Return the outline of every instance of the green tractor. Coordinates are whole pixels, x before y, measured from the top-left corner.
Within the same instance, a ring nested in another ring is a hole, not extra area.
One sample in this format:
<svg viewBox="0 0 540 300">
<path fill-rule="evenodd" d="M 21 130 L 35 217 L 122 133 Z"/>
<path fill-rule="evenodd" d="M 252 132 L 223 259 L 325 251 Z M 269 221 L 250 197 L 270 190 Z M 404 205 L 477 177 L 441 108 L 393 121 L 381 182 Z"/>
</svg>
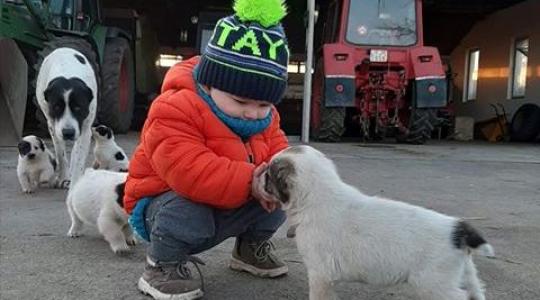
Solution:
<svg viewBox="0 0 540 300">
<path fill-rule="evenodd" d="M 140 112 L 144 113 L 149 101 L 159 89 L 159 80 L 155 62 L 159 55 L 159 46 L 156 35 L 149 27 L 146 18 L 129 9 L 104 8 L 100 0 L 0 0 L 0 112 L 0 119 L 2 130 L 0 134 L 0 144 L 6 144 L 10 135 L 18 139 L 22 133 L 25 111 L 27 125 L 44 124 L 44 118 L 36 105 L 34 93 L 36 76 L 43 58 L 55 49 L 61 47 L 71 47 L 83 53 L 93 65 L 96 72 L 99 86 L 97 121 L 110 127 L 116 132 L 123 133 L 128 131 L 133 121 L 141 124 Z"/>
</svg>

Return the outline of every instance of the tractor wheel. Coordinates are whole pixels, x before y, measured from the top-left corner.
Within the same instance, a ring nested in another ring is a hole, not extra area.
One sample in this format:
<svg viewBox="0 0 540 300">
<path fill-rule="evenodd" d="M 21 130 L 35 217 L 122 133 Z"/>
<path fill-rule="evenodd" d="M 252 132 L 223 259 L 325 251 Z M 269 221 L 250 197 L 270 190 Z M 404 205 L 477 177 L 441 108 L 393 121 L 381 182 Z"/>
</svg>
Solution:
<svg viewBox="0 0 540 300">
<path fill-rule="evenodd" d="M 313 102 L 311 114 L 312 114 L 312 127 L 311 135 L 317 140 L 323 142 L 339 142 L 342 136 L 345 132 L 346 107 L 325 107 L 324 90 L 324 66 L 322 56 L 317 61 L 314 75 L 313 94 Z"/>
<path fill-rule="evenodd" d="M 515 112 L 510 125 L 510 136 L 512 141 L 523 142 L 529 142 L 534 140 L 540 132 L 540 107 L 534 104 L 530 103 L 523 105 Z"/>
<path fill-rule="evenodd" d="M 324 104 L 321 104 L 321 122 L 317 137 L 318 140 L 324 142 L 339 142 L 342 136 L 345 131 L 345 127 L 344 125 L 345 121 L 346 109 L 345 107 L 324 107 Z"/>
<path fill-rule="evenodd" d="M 71 48 L 80 52 L 85 56 L 92 66 L 96 75 L 96 80 L 99 86 L 100 82 L 98 74 L 99 74 L 99 67 L 96 54 L 91 45 L 85 40 L 81 38 L 66 36 L 56 37 L 45 43 L 45 47 L 40 51 L 38 53 L 37 61 L 33 66 L 32 74 L 34 74 L 33 78 L 30 82 L 30 89 L 29 93 L 32 93 L 33 104 L 34 104 L 36 108 L 35 112 L 36 120 L 39 129 L 48 133 L 46 119 L 38 104 L 35 94 L 37 75 L 44 59 L 47 56 L 57 48 Z M 99 100 L 99 94 L 97 98 Z"/>
<path fill-rule="evenodd" d="M 98 118 L 101 123 L 108 126 L 118 133 L 125 133 L 129 130 L 133 114 L 135 90 L 135 82 L 134 75 L 133 58 L 129 42 L 123 38 L 112 38 L 107 40 L 104 52 L 104 58 L 101 72 L 102 86 L 102 91 L 100 104 L 98 107 Z"/>
<path fill-rule="evenodd" d="M 435 111 L 431 109 L 417 109 L 412 110 L 409 120 L 408 132 L 398 134 L 396 138 L 398 142 L 413 144 L 423 144 L 430 139 L 432 132 L 434 128 L 434 124 L 437 120 Z"/>
</svg>

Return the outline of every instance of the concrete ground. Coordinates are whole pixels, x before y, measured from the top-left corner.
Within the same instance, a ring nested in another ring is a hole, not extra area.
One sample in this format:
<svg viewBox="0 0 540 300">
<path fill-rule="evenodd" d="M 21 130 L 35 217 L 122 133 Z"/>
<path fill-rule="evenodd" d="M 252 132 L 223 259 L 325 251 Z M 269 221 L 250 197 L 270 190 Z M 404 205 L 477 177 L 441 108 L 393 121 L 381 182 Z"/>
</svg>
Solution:
<svg viewBox="0 0 540 300">
<path fill-rule="evenodd" d="M 466 218 L 481 231 L 497 252 L 499 259 L 475 258 L 480 274 L 487 286 L 487 299 L 540 299 L 540 145 L 494 145 L 479 143 L 468 144 L 434 142 L 424 146 L 385 144 L 313 144 L 334 159 L 344 180 L 368 193 L 397 199 L 435 209 L 441 212 Z M 95 229 L 89 228 L 81 238 L 73 239 L 66 237 L 69 221 L 64 202 L 66 191 L 43 189 L 31 195 L 22 194 L 16 176 L 16 148 L 0 148 L 0 299 L 149 299 L 136 291 L 136 282 L 144 266 L 144 245 L 138 245 L 130 255 L 115 256 Z M 203 268 L 206 284 L 206 299 L 307 299 L 306 271 L 298 254 L 293 240 L 285 239 L 285 225 L 276 235 L 277 254 L 288 262 L 290 271 L 288 276 L 273 280 L 256 279 L 246 274 L 238 274 L 228 269 L 227 264 L 233 244 L 231 240 L 199 256 L 207 263 Z M 416 298 L 409 289 L 402 287 L 375 287 L 357 283 L 337 284 L 342 299 L 403 300 Z M 138 140 L 136 133 L 118 137 L 119 143 L 130 153 Z"/>
</svg>

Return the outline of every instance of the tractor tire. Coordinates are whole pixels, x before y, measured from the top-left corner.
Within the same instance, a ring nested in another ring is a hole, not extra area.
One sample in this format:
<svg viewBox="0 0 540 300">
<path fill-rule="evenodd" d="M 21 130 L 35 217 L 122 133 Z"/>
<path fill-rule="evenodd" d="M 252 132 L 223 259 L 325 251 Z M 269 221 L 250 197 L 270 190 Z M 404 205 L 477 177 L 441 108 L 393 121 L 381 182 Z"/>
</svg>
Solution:
<svg viewBox="0 0 540 300">
<path fill-rule="evenodd" d="M 412 110 L 409 120 L 408 132 L 399 134 L 396 137 L 397 141 L 401 143 L 406 143 L 419 145 L 423 144 L 431 138 L 431 134 L 435 126 L 435 123 L 437 119 L 435 110 L 429 109 L 417 109 Z"/>
<path fill-rule="evenodd" d="M 540 132 L 540 107 L 534 104 L 529 103 L 523 105 L 515 112 L 510 125 L 510 137 L 511 141 L 522 142 L 531 142 L 537 137 Z"/>
<path fill-rule="evenodd" d="M 106 43 L 104 53 L 104 58 L 101 73 L 102 89 L 101 100 L 98 106 L 98 119 L 101 124 L 109 126 L 116 133 L 126 133 L 130 128 L 134 109 L 135 83 L 133 57 L 129 42 L 123 38 L 109 38 Z"/>
<path fill-rule="evenodd" d="M 37 61 L 33 66 L 32 74 L 34 74 L 33 78 L 30 82 L 29 93 L 32 93 L 33 104 L 36 106 L 35 115 L 38 129 L 48 133 L 46 118 L 39 107 L 35 93 L 37 77 L 42 63 L 45 57 L 58 48 L 72 48 L 82 53 L 87 59 L 92 66 L 96 75 L 96 79 L 99 88 L 100 81 L 98 76 L 99 72 L 99 65 L 97 62 L 97 57 L 95 52 L 91 45 L 85 39 L 68 36 L 63 36 L 59 37 L 56 37 L 45 43 L 45 47 L 37 53 Z M 100 95 L 95 95 L 98 100 Z"/>
<path fill-rule="evenodd" d="M 321 106 L 321 122 L 320 127 L 317 134 L 317 139 L 322 142 L 328 142 L 332 143 L 339 142 L 342 136 L 345 131 L 345 124 L 346 107 L 324 107 L 324 103 Z"/>
</svg>

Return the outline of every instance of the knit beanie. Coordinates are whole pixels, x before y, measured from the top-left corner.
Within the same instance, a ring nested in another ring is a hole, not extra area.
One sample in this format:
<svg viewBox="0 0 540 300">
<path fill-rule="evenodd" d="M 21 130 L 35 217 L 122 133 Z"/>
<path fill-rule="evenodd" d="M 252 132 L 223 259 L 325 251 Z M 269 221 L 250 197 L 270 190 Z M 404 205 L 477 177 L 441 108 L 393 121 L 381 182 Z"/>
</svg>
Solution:
<svg viewBox="0 0 540 300">
<path fill-rule="evenodd" d="M 283 0 L 235 0 L 233 7 L 236 14 L 220 19 L 217 23 L 213 33 L 198 64 L 196 79 L 200 83 L 229 93 L 241 97 L 270 102 L 276 104 L 280 102 L 287 85 L 287 69 L 289 57 L 289 51 L 285 34 L 280 21 L 286 14 L 286 7 Z"/>
</svg>

